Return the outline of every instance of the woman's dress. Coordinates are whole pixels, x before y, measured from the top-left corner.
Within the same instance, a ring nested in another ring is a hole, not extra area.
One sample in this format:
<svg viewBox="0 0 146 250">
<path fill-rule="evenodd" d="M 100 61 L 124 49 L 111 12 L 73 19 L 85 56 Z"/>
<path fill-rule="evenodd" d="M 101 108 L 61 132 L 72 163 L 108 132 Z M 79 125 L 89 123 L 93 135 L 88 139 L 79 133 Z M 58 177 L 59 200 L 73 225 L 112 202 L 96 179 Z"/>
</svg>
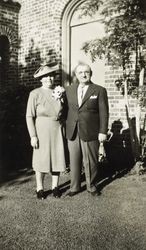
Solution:
<svg viewBox="0 0 146 250">
<path fill-rule="evenodd" d="M 33 150 L 33 156 L 32 165 L 34 170 L 37 171 L 46 173 L 51 172 L 64 171 L 66 167 L 65 158 L 63 138 L 62 133 L 62 129 L 61 125 L 59 121 L 59 117 L 62 109 L 61 103 L 52 98 L 52 89 L 44 89 L 41 87 L 30 92 L 27 107 L 26 117 L 28 129 L 30 137 L 37 136 L 38 140 L 38 148 Z"/>
</svg>

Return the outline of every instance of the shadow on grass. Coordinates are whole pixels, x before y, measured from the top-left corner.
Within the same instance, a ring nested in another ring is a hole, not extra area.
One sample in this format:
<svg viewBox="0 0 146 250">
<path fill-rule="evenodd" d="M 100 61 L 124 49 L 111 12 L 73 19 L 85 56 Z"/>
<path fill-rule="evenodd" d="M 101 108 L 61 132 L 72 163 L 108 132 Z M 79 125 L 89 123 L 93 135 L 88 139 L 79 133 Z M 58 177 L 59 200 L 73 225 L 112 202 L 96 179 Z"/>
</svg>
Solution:
<svg viewBox="0 0 146 250">
<path fill-rule="evenodd" d="M 119 154 L 115 159 L 114 157 L 110 159 L 110 162 L 107 161 L 106 163 L 100 163 L 98 167 L 97 186 L 98 190 L 101 191 L 102 191 L 103 188 L 108 185 L 115 180 L 124 176 L 130 171 L 133 166 L 133 162 L 131 158 L 129 160 L 129 156 L 128 159 L 125 154 L 122 153 L 120 150 L 121 154 L 119 158 Z M 62 194 L 62 195 L 66 193 L 70 188 L 70 180 L 69 180 L 59 185 L 59 187 Z M 81 188 L 80 193 L 85 191 L 86 189 L 86 181 L 85 177 L 84 168 L 82 169 L 81 180 Z M 69 170 L 67 174 L 69 177 L 70 179 Z M 122 161 L 121 159 L 122 157 Z"/>
<path fill-rule="evenodd" d="M 60 189 L 62 193 L 65 193 L 68 189 L 69 191 L 70 185 L 70 181 L 71 180 L 67 181 L 64 183 L 60 185 L 59 186 Z"/>
<path fill-rule="evenodd" d="M 20 169 L 22 170 L 13 171 L 6 175 L 1 182 L 0 187 L 4 185 L 10 186 L 15 185 L 19 185 L 27 183 L 31 181 L 32 179 L 33 174 L 34 176 L 34 171 L 31 169 Z"/>
<path fill-rule="evenodd" d="M 111 183 L 115 180 L 119 178 L 121 178 L 129 172 L 129 169 L 128 171 L 126 167 L 125 169 L 124 169 L 120 171 L 115 173 L 115 174 L 107 176 L 103 178 L 99 179 L 98 186 L 98 190 L 101 191 L 102 191 L 103 188 Z"/>
</svg>

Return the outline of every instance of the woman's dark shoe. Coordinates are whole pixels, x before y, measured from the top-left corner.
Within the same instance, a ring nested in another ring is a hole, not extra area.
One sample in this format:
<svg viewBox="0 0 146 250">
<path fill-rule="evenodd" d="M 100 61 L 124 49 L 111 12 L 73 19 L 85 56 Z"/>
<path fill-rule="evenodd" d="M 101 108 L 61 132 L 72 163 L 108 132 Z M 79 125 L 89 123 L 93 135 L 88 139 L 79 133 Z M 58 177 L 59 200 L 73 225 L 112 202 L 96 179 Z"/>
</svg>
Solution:
<svg viewBox="0 0 146 250">
<path fill-rule="evenodd" d="M 58 187 L 55 187 L 52 191 L 52 193 L 53 197 L 58 198 L 62 197 L 61 196 L 61 193 Z"/>
<path fill-rule="evenodd" d="M 43 190 L 38 190 L 40 191 L 36 192 L 37 196 L 38 199 L 43 200 L 45 199 L 45 195 Z"/>
</svg>

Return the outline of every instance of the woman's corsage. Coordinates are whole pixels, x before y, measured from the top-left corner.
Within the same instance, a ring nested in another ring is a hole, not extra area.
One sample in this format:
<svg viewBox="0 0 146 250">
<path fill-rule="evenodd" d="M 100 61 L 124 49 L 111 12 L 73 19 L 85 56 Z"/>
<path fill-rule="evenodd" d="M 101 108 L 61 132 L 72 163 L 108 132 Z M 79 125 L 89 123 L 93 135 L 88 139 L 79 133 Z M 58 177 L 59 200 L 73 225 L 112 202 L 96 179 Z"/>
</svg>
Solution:
<svg viewBox="0 0 146 250">
<path fill-rule="evenodd" d="M 62 86 L 56 86 L 53 91 L 52 93 L 52 97 L 56 100 L 60 100 L 63 104 L 64 100 L 65 90 Z"/>
</svg>

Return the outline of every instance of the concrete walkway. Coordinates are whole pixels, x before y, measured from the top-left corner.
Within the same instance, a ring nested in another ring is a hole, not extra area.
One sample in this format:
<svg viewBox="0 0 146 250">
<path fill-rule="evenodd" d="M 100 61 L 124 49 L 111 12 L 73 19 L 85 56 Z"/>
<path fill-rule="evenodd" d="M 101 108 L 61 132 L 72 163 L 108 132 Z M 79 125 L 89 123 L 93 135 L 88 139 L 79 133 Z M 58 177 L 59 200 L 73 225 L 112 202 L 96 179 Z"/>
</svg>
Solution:
<svg viewBox="0 0 146 250">
<path fill-rule="evenodd" d="M 146 175 L 140 176 L 132 175 L 128 175 L 112 180 L 104 180 L 107 185 L 103 185 L 102 194 L 100 197 L 93 198 L 85 191 L 85 184 L 83 181 L 83 191 L 79 194 L 71 198 L 64 195 L 69 186 L 69 174 L 61 175 L 61 186 L 64 193 L 60 199 L 56 199 L 49 195 L 46 200 L 40 201 L 36 199 L 35 190 L 35 179 L 33 174 L 23 173 L 22 175 L 2 185 L 0 189 L 0 249 L 3 250 L 49 250 L 80 250 L 93 250 L 146 250 Z M 50 177 L 46 175 L 45 184 L 46 190 L 50 190 Z"/>
</svg>

